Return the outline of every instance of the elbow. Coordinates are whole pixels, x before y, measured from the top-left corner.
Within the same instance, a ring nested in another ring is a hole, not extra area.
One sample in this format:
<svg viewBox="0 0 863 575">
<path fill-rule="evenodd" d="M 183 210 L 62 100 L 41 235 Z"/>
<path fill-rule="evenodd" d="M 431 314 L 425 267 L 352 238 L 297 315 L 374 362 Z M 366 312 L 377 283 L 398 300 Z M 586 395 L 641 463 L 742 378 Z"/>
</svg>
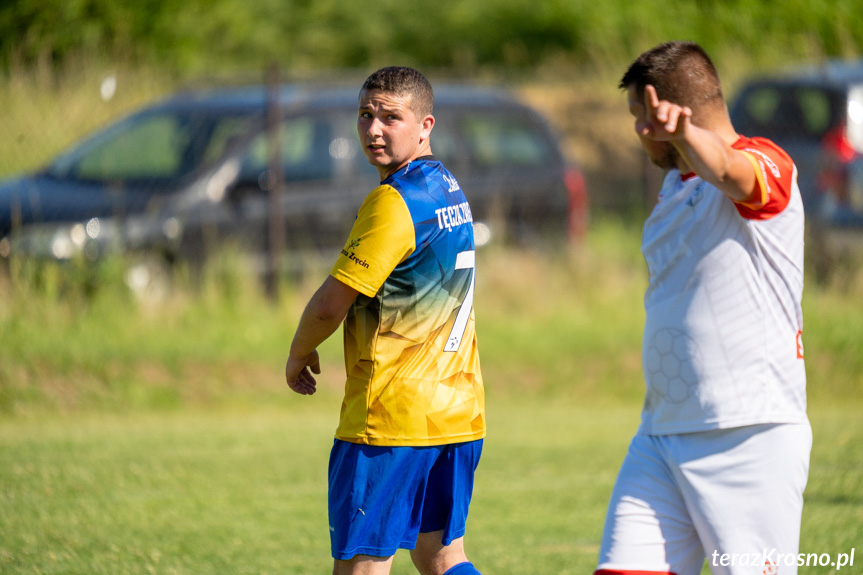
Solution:
<svg viewBox="0 0 863 575">
<path fill-rule="evenodd" d="M 344 320 L 351 305 L 355 301 L 358 292 L 329 277 L 327 282 L 317 291 L 310 303 L 313 317 L 319 322 L 338 325 Z"/>
<path fill-rule="evenodd" d="M 345 306 L 337 300 L 331 298 L 321 297 L 317 297 L 313 303 L 314 304 L 311 310 L 312 315 L 317 322 L 327 324 L 340 324 L 344 319 L 347 313 L 349 306 Z"/>
<path fill-rule="evenodd" d="M 333 324 L 337 325 L 342 323 L 347 314 L 347 309 L 343 309 L 332 306 L 323 306 L 315 309 L 315 317 L 318 322 L 325 324 Z"/>
</svg>

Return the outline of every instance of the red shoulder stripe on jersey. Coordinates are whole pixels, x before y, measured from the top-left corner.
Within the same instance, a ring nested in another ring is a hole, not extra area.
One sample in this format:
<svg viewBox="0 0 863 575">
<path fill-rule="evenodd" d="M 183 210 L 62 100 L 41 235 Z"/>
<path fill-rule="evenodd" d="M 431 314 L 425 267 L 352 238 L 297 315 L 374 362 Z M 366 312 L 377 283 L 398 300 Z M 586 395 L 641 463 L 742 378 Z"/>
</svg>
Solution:
<svg viewBox="0 0 863 575">
<path fill-rule="evenodd" d="M 785 151 L 769 140 L 764 138 L 747 138 L 742 135 L 732 147 L 752 158 L 760 171 L 757 175 L 759 185 L 763 187 L 764 205 L 756 206 L 737 203 L 735 205 L 740 215 L 746 219 L 757 220 L 764 220 L 772 218 L 783 211 L 789 203 L 794 183 L 794 165 L 792 160 Z"/>
</svg>

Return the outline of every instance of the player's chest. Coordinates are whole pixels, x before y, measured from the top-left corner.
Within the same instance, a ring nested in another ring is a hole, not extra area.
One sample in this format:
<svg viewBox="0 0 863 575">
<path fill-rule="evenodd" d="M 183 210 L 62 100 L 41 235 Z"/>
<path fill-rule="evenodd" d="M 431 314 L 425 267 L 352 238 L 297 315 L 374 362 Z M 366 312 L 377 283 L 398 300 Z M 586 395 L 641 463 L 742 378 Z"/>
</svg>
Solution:
<svg viewBox="0 0 863 575">
<path fill-rule="evenodd" d="M 698 178 L 691 182 L 683 182 L 673 187 L 665 187 L 661 199 L 645 223 L 642 238 L 642 251 L 651 273 L 664 269 L 677 263 L 689 259 L 696 260 L 721 238 L 723 231 L 733 224 L 733 205 L 717 189 Z"/>
</svg>

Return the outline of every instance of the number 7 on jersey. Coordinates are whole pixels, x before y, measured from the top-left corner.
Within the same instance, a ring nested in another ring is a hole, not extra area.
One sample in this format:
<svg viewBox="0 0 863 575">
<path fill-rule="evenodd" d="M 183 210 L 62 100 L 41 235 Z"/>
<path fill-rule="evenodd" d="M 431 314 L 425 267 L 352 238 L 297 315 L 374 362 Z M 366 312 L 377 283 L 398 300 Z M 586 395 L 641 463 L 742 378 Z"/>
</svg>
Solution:
<svg viewBox="0 0 863 575">
<path fill-rule="evenodd" d="M 456 352 L 459 348 L 466 329 L 472 308 L 474 295 L 475 279 L 475 251 L 471 250 L 458 253 L 455 268 L 456 270 L 465 269 L 469 269 L 471 279 L 468 291 L 461 305 L 453 326 L 444 349 L 445 352 Z"/>
</svg>

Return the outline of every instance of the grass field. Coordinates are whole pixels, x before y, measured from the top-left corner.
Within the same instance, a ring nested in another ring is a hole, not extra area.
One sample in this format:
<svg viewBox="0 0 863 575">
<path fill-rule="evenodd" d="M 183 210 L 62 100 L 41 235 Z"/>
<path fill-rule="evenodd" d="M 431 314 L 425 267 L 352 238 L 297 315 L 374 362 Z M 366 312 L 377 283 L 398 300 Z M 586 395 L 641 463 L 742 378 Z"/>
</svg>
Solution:
<svg viewBox="0 0 863 575">
<path fill-rule="evenodd" d="M 312 398 L 289 397 L 269 406 L 153 413 L 128 416 L 97 414 L 0 422 L 0 570 L 4 573 L 128 574 L 325 573 L 330 567 L 326 513 L 326 465 L 339 395 L 326 391 Z M 637 423 L 638 405 L 624 403 L 600 408 L 571 398 L 500 398 L 490 389 L 489 433 L 479 471 L 466 542 L 470 556 L 484 573 L 584 574 L 593 570 L 607 501 L 618 466 Z M 863 542 L 863 431 L 857 406 L 816 407 L 811 414 L 816 435 L 800 550 L 809 553 L 848 553 Z M 398 553 L 393 573 L 413 573 L 408 556 Z M 832 568 L 802 568 L 802 573 L 832 572 Z M 859 562 L 846 572 L 860 572 Z"/>
<path fill-rule="evenodd" d="M 330 338 L 321 349 L 325 363 L 320 393 L 312 398 L 292 395 L 282 382 L 283 361 L 301 306 L 322 275 L 286 288 L 278 303 L 267 302 L 254 282 L 226 266 L 214 266 L 200 290 L 180 289 L 158 302 L 135 299 L 123 288 L 120 261 L 93 273 L 48 267 L 12 267 L 0 286 L 0 573 L 112 574 L 323 573 L 330 569 L 325 492 L 326 463 L 339 408 L 342 367 L 339 336 Z M 595 220 L 586 245 L 571 252 L 547 253 L 490 248 L 480 252 L 476 305 L 490 425 L 469 522 L 468 553 L 484 573 L 590 573 L 594 566 L 608 495 L 629 440 L 638 423 L 642 389 L 640 360 L 641 298 L 646 278 L 638 250 L 637 224 Z M 835 556 L 860 547 L 856 564 L 841 571 L 855 574 L 863 563 L 863 382 L 861 281 L 849 275 L 830 286 L 807 284 L 804 306 L 812 424 L 815 436 L 800 551 Z M 398 554 L 393 573 L 413 573 L 407 553 Z M 832 572 L 832 567 L 802 567 L 803 574 Z"/>
</svg>

